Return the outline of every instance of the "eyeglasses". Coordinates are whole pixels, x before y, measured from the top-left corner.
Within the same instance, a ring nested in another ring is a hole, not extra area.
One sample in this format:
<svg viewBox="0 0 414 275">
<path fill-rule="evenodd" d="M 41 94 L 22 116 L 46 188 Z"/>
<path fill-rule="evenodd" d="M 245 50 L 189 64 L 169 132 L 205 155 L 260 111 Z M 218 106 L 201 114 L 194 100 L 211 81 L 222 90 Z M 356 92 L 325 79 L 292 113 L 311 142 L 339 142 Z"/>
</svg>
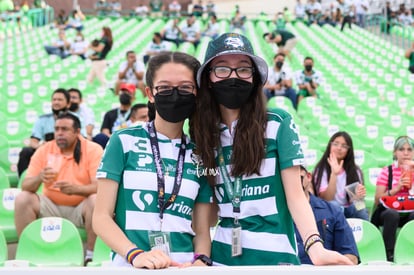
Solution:
<svg viewBox="0 0 414 275">
<path fill-rule="evenodd" d="M 339 147 L 346 150 L 350 149 L 350 146 L 345 144 L 341 144 L 337 142 L 332 142 L 331 145 L 338 148 Z"/>
<path fill-rule="evenodd" d="M 184 85 L 173 86 L 169 85 L 164 85 L 156 86 L 154 87 L 157 92 L 160 96 L 167 96 L 172 95 L 174 91 L 176 91 L 181 95 L 186 95 L 193 94 L 195 87 L 194 85 L 186 84 Z"/>
<path fill-rule="evenodd" d="M 235 71 L 238 78 L 242 79 L 246 79 L 251 78 L 254 72 L 254 68 L 252 67 L 243 67 L 233 68 L 225 66 L 216 66 L 211 68 L 210 67 L 210 72 L 214 72 L 215 76 L 218 78 L 222 78 L 222 79 L 230 77 L 230 76 L 234 70 Z"/>
</svg>

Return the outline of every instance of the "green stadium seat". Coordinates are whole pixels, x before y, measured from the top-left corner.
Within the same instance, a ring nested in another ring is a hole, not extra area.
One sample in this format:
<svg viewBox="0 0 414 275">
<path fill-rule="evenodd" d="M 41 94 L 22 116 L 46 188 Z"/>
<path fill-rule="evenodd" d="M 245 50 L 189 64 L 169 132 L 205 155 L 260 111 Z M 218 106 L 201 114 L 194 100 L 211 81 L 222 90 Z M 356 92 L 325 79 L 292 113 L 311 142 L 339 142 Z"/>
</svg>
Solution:
<svg viewBox="0 0 414 275">
<path fill-rule="evenodd" d="M 360 256 L 361 264 L 370 264 L 387 263 L 386 258 L 385 246 L 383 240 L 382 235 L 378 228 L 368 221 L 362 219 L 352 218 L 348 218 L 347 220 L 353 232 L 354 238 L 357 245 L 359 256 Z"/>
<path fill-rule="evenodd" d="M 96 240 L 94 247 L 94 252 L 92 261 L 87 264 L 87 266 L 101 266 L 111 261 L 111 250 L 107 244 L 103 242 L 103 240 L 99 237 L 97 237 Z"/>
<path fill-rule="evenodd" d="M 0 197 L 2 201 L 0 205 L 0 231 L 2 231 L 8 243 L 14 243 L 18 240 L 14 222 L 14 202 L 17 195 L 21 190 L 17 188 L 6 188 L 0 190 Z"/>
<path fill-rule="evenodd" d="M 4 265 L 4 263 L 8 258 L 8 249 L 6 240 L 4 235 L 2 231 L 0 229 L 0 267 Z"/>
<path fill-rule="evenodd" d="M 397 238 L 394 251 L 394 261 L 396 264 L 403 265 L 409 264 L 414 266 L 414 233 L 413 235 L 414 229 L 414 221 L 410 221 L 403 226 L 399 232 Z"/>
<path fill-rule="evenodd" d="M 45 218 L 39 218 L 28 225 L 23 231 L 19 239 L 16 251 L 16 260 L 26 260 L 33 266 L 40 266 L 44 267 L 49 266 L 60 267 L 79 266 L 83 266 L 84 258 L 83 244 L 78 231 L 74 224 L 65 219 L 57 217 L 47 217 Z"/>
<path fill-rule="evenodd" d="M 10 183 L 8 175 L 5 170 L 1 167 L 0 168 L 0 190 L 3 189 L 11 188 L 10 187 Z"/>
</svg>

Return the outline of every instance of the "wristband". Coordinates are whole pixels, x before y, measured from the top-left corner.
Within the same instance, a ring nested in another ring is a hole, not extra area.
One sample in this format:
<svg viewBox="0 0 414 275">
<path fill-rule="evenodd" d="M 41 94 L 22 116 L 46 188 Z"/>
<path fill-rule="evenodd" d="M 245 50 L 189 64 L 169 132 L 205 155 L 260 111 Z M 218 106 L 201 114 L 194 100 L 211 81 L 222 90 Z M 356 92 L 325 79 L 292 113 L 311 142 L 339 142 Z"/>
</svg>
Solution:
<svg viewBox="0 0 414 275">
<path fill-rule="evenodd" d="M 313 235 L 309 236 L 304 245 L 304 249 L 307 254 L 309 250 L 315 243 L 319 242 L 323 244 L 324 242 L 322 238 L 321 238 L 319 234 L 311 234 Z"/>
<path fill-rule="evenodd" d="M 128 251 L 128 254 L 127 252 L 125 259 L 126 257 L 127 262 L 131 264 L 132 266 L 133 264 L 133 262 L 136 257 L 140 254 L 144 252 L 145 251 L 136 247 Z"/>
<path fill-rule="evenodd" d="M 194 262 L 198 260 L 202 261 L 205 265 L 210 266 L 212 266 L 212 262 L 211 258 L 210 258 L 207 256 L 203 254 L 201 254 L 195 253 L 193 259 L 192 264 L 194 264 Z"/>
</svg>

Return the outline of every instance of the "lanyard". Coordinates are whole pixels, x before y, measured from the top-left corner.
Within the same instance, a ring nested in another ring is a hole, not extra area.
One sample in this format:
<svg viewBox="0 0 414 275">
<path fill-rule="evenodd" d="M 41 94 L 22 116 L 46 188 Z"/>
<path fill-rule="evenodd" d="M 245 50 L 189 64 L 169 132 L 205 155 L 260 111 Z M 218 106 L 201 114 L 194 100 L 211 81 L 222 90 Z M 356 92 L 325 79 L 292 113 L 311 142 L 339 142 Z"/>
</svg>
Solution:
<svg viewBox="0 0 414 275">
<path fill-rule="evenodd" d="M 228 172 L 226 168 L 226 165 L 224 159 L 223 150 L 221 146 L 219 144 L 218 149 L 218 156 L 220 173 L 221 173 L 223 180 L 225 189 L 232 203 L 233 209 L 234 223 L 237 224 L 238 222 L 238 217 L 240 213 L 240 209 L 242 189 L 242 178 L 241 176 L 235 177 L 235 181 L 233 185 L 231 182 L 230 177 Z"/>
<path fill-rule="evenodd" d="M 157 175 L 158 199 L 158 204 L 160 211 L 159 217 L 160 217 L 162 227 L 162 225 L 164 210 L 172 204 L 175 200 L 180 189 L 183 173 L 183 168 L 185 156 L 186 146 L 186 142 L 184 134 L 182 134 L 180 148 L 177 162 L 176 167 L 176 174 L 173 189 L 170 198 L 165 202 L 165 180 L 164 176 L 162 163 L 155 126 L 152 120 L 148 125 L 148 130 L 150 135 L 150 139 L 151 147 L 154 157 Z"/>
</svg>

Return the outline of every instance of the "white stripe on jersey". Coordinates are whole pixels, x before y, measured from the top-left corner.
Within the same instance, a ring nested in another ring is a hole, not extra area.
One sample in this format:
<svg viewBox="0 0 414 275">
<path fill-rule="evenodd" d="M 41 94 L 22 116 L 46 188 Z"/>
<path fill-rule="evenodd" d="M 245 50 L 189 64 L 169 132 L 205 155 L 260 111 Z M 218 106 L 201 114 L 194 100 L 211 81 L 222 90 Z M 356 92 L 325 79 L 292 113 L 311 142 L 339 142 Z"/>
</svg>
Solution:
<svg viewBox="0 0 414 275">
<path fill-rule="evenodd" d="M 260 216 L 264 217 L 270 215 L 278 214 L 278 210 L 276 206 L 275 197 L 268 197 L 270 198 L 258 199 L 254 200 L 242 201 L 240 206 L 241 212 L 238 219 L 243 219 L 252 216 Z M 231 203 L 227 203 L 223 204 L 220 204 L 220 217 L 227 217 L 233 218 L 233 208 Z"/>
<path fill-rule="evenodd" d="M 290 244 L 289 240 L 286 235 L 282 234 L 275 234 L 260 232 L 262 233 L 257 233 L 246 230 L 242 230 L 241 241 L 242 247 L 245 248 L 257 250 L 270 251 L 275 252 L 288 253 L 296 255 L 294 248 Z M 231 244 L 232 240 L 232 228 L 226 228 L 218 227 L 214 239 L 214 240 L 222 243 Z"/>
<path fill-rule="evenodd" d="M 270 177 L 275 175 L 276 158 L 270 158 L 268 159 L 264 159 L 261 164 L 260 171 L 261 175 L 255 174 L 253 174 L 249 176 L 243 176 L 243 180 L 247 180 L 254 179 Z M 222 184 L 223 180 L 219 173 L 219 175 L 216 178 L 218 184 Z M 232 165 L 226 165 L 226 168 L 229 173 Z M 236 181 L 235 180 L 234 177 L 230 176 L 232 182 Z"/>
<path fill-rule="evenodd" d="M 159 213 L 150 213 L 135 211 L 126 211 L 126 221 L 125 230 L 145 230 L 160 231 L 160 222 Z M 191 220 L 189 220 L 168 214 L 169 213 L 164 213 L 163 220 L 162 231 L 169 232 L 183 232 L 195 235 L 193 231 L 188 232 L 189 229 L 191 229 Z"/>
<path fill-rule="evenodd" d="M 154 172 L 134 171 L 129 171 L 125 170 L 123 178 L 124 184 L 124 188 L 127 189 L 138 190 L 157 191 L 157 176 Z M 183 177 L 179 193 L 180 196 L 188 198 L 192 200 L 196 198 L 199 190 L 199 185 L 196 181 L 189 180 Z M 165 191 L 167 194 L 171 194 L 174 184 L 175 176 L 165 176 Z"/>
<path fill-rule="evenodd" d="M 274 120 L 270 120 L 267 122 L 266 133 L 266 138 L 275 140 L 280 126 L 280 122 L 272 121 Z"/>
</svg>

